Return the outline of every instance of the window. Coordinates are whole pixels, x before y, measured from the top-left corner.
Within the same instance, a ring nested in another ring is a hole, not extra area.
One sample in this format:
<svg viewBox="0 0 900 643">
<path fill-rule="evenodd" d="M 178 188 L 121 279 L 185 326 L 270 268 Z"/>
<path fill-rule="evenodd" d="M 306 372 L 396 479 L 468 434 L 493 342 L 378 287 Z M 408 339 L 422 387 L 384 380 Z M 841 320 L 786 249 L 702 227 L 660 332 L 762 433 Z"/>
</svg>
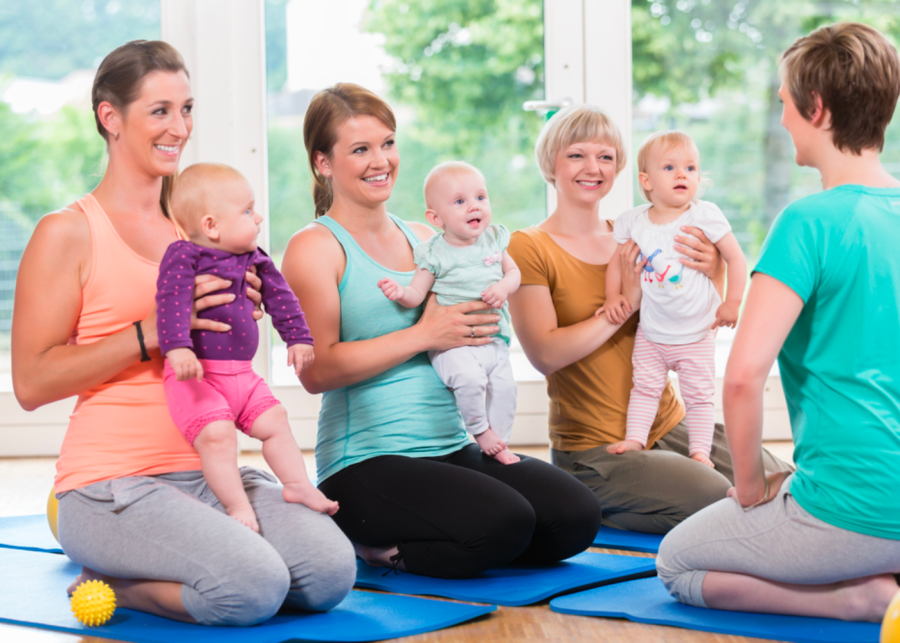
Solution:
<svg viewBox="0 0 900 643">
<path fill-rule="evenodd" d="M 266 20 L 270 225 L 270 247 L 278 265 L 290 236 L 312 220 L 314 212 L 302 127 L 305 109 L 315 92 L 341 81 L 360 84 L 388 100 L 397 115 L 401 165 L 398 180 L 387 209 L 407 220 L 424 221 L 423 184 L 426 173 L 439 162 L 458 158 L 478 166 L 485 175 L 492 203 L 493 220 L 515 230 L 538 222 L 546 215 L 544 186 L 534 160 L 533 147 L 543 122 L 539 115 L 521 110 L 523 102 L 544 98 L 543 4 L 541 0 L 500 0 L 492 2 L 431 4 L 396 0 L 347 0 L 324 3 L 313 0 L 266 0 Z M 274 384 L 296 384 L 294 373 L 286 367 L 285 346 L 274 336 L 272 363 Z"/>
<path fill-rule="evenodd" d="M 14 289 L 19 260 L 39 217 L 64 206 L 92 190 L 102 177 L 105 146 L 96 129 L 91 107 L 90 92 L 95 71 L 105 54 L 130 39 L 158 39 L 160 35 L 160 9 L 158 0 L 90 1 L 51 0 L 42 2 L 7 2 L 0 6 L 0 391 L 12 391 L 9 351 Z"/>
</svg>

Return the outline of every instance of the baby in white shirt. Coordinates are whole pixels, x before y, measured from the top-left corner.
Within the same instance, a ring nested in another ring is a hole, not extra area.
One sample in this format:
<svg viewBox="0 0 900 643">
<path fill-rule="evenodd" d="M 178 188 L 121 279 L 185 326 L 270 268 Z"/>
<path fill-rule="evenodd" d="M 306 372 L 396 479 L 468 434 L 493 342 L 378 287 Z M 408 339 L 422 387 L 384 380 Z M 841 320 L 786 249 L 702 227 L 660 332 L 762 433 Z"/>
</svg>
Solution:
<svg viewBox="0 0 900 643">
<path fill-rule="evenodd" d="M 746 260 L 728 222 L 719 208 L 711 203 L 695 199 L 700 180 L 699 152 L 691 137 L 681 131 L 664 131 L 651 135 L 641 146 L 638 157 L 639 180 L 642 193 L 649 202 L 625 212 L 615 220 L 614 238 L 620 245 L 634 239 L 647 262 L 642 273 L 642 297 L 639 323 L 633 354 L 633 385 L 627 415 L 626 439 L 608 446 L 611 453 L 645 449 L 650 428 L 656 415 L 669 370 L 678 372 L 680 392 L 685 403 L 690 442 L 689 451 L 691 458 L 712 467 L 709 457 L 714 427 L 713 397 L 715 388 L 715 329 L 721 326 L 735 327 L 747 277 Z M 727 294 L 723 303 L 710 278 L 699 271 L 685 268 L 681 254 L 674 249 L 674 237 L 686 226 L 698 227 L 716 246 L 727 265 Z M 606 287 L 607 298 L 602 310 L 612 323 L 624 323 L 630 311 L 626 298 L 621 294 L 621 272 L 615 255 L 609 265 Z"/>
</svg>

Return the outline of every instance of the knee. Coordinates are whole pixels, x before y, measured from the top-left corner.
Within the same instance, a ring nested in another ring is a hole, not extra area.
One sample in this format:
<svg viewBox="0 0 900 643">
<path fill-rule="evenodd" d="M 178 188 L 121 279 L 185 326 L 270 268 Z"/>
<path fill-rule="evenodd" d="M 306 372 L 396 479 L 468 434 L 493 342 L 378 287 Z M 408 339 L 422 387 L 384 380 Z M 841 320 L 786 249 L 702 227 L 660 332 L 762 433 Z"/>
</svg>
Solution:
<svg viewBox="0 0 900 643">
<path fill-rule="evenodd" d="M 290 587 L 290 575 L 287 567 L 273 549 L 270 556 L 250 556 L 251 560 L 243 559 L 240 568 L 226 575 L 219 573 L 214 579 L 214 586 L 204 590 L 203 584 L 197 589 L 184 585 L 182 591 L 182 598 L 189 613 L 201 624 L 221 626 L 251 626 L 262 622 L 274 616 L 283 604 Z M 188 592 L 194 592 L 198 595 L 192 598 Z"/>
<path fill-rule="evenodd" d="M 702 594 L 702 585 L 707 571 L 697 569 L 685 559 L 684 552 L 688 545 L 690 526 L 680 525 L 671 531 L 662 541 L 656 561 L 657 573 L 659 578 L 669 593 L 678 601 L 690 605 L 701 607 L 706 607 Z"/>
<path fill-rule="evenodd" d="M 225 451 L 236 450 L 237 446 L 237 438 L 234 425 L 229 422 L 213 422 L 202 429 L 195 441 L 195 447 L 208 450 Z"/>
<path fill-rule="evenodd" d="M 307 611 L 327 611 L 341 603 L 351 590 L 356 580 L 356 557 L 351 543 L 343 534 L 336 530 L 335 537 L 307 548 L 307 560 L 303 566 L 303 572 L 300 578 L 295 578 L 294 585 L 289 596 L 290 605 Z"/>
</svg>

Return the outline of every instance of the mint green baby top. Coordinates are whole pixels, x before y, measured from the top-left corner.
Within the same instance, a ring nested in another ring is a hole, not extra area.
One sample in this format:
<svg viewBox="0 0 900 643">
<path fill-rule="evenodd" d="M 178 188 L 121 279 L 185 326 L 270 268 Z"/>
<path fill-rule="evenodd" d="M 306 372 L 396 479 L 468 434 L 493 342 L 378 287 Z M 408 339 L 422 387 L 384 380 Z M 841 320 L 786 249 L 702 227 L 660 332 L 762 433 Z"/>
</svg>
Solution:
<svg viewBox="0 0 900 643">
<path fill-rule="evenodd" d="M 324 393 L 318 424 L 316 455 L 318 482 L 322 481 L 348 466 L 376 456 L 397 455 L 416 457 L 439 456 L 462 449 L 469 441 L 453 394 L 438 377 L 425 353 L 419 353 L 405 362 L 364 381 Z M 323 216 L 315 221 L 330 230 L 342 245 L 346 258 L 346 266 L 338 289 L 340 297 L 340 342 L 350 342 L 366 340 L 404 329 L 417 323 L 424 306 L 409 309 L 387 299 L 377 285 L 380 278 L 389 277 L 406 286 L 411 280 L 414 272 L 399 272 L 383 267 L 366 254 L 349 233 L 331 217 Z M 409 227 L 397 217 L 389 215 L 414 248 L 419 240 Z"/>
<path fill-rule="evenodd" d="M 471 246 L 462 247 L 450 245 L 444 238 L 444 233 L 439 233 L 415 247 L 414 256 L 417 266 L 434 274 L 436 280 L 431 290 L 436 293 L 438 304 L 445 306 L 472 301 L 481 301 L 483 290 L 503 278 L 502 257 L 509 244 L 510 232 L 502 225 L 490 225 Z M 509 345 L 511 334 L 511 324 L 506 302 L 501 309 L 479 310 L 474 314 L 500 314 L 499 336 Z"/>
<path fill-rule="evenodd" d="M 769 275 L 791 288 L 805 303 L 777 358 L 794 434 L 796 471 L 789 491 L 806 511 L 825 522 L 847 530 L 883 538 L 900 539 L 900 251 L 900 190 L 845 185 L 796 201 L 778 216 L 767 238 L 754 271 Z"/>
</svg>

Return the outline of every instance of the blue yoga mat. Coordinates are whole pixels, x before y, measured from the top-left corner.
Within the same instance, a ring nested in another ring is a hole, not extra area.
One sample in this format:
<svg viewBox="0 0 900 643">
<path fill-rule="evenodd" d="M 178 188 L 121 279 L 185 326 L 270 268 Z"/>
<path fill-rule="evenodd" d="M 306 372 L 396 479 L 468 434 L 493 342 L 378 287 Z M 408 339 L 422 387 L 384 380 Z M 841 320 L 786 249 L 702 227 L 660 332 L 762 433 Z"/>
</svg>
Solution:
<svg viewBox="0 0 900 643">
<path fill-rule="evenodd" d="M 474 602 L 494 603 L 510 606 L 518 606 L 532 604 L 550 597 L 610 582 L 655 574 L 655 559 L 594 553 L 583 553 L 559 563 L 544 565 L 512 565 L 488 571 L 473 579 L 453 580 L 432 578 L 403 572 L 385 574 L 385 568 L 372 567 L 359 560 L 356 586 L 402 594 L 429 595 Z"/>
<path fill-rule="evenodd" d="M 50 531 L 46 515 L 36 515 L 9 517 L 0 518 L 0 547 L 11 548 L 62 554 L 62 550 Z"/>
<path fill-rule="evenodd" d="M 592 544 L 595 547 L 651 553 L 658 553 L 660 543 L 664 537 L 663 535 L 651 534 L 622 530 L 606 527 L 601 527 Z"/>
<path fill-rule="evenodd" d="M 549 607 L 559 613 L 591 616 L 623 618 L 636 622 L 674 626 L 688 629 L 799 643 L 879 643 L 880 624 L 871 623 L 853 623 L 830 619 L 737 612 L 699 608 L 681 604 L 671 597 L 658 578 L 647 578 L 594 589 L 552 600 Z"/>
<path fill-rule="evenodd" d="M 419 634 L 458 624 L 496 610 L 496 605 L 482 606 L 354 591 L 337 607 L 326 613 L 282 613 L 257 626 L 245 628 L 204 626 L 181 623 L 126 609 L 118 609 L 110 621 L 103 626 L 90 628 L 81 625 L 71 613 L 65 589 L 80 571 L 80 567 L 64 556 L 8 548 L 0 550 L 0 621 L 92 636 L 144 643 L 171 643 L 175 641 L 190 641 L 194 643 L 279 643 L 290 640 L 327 641 L 372 641 Z"/>
</svg>

